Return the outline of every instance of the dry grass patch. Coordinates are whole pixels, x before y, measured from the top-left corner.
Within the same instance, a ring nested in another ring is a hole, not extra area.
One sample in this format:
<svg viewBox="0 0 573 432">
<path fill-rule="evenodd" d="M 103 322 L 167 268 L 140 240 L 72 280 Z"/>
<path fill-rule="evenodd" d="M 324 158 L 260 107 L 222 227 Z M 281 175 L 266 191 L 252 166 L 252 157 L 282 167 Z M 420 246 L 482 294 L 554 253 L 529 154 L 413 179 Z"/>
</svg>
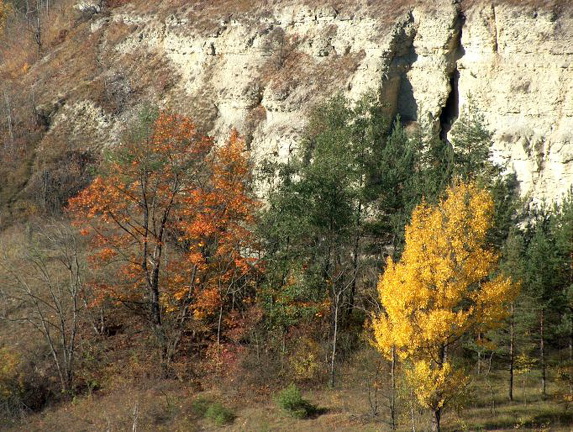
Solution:
<svg viewBox="0 0 573 432">
<path fill-rule="evenodd" d="M 475 7 L 492 5 L 497 6 L 510 6 L 521 7 L 531 9 L 539 9 L 556 11 L 560 12 L 573 10 L 573 5 L 571 2 L 560 0 L 492 0 L 488 1 L 484 0 L 462 0 L 461 5 L 464 10 L 468 10 Z"/>
</svg>

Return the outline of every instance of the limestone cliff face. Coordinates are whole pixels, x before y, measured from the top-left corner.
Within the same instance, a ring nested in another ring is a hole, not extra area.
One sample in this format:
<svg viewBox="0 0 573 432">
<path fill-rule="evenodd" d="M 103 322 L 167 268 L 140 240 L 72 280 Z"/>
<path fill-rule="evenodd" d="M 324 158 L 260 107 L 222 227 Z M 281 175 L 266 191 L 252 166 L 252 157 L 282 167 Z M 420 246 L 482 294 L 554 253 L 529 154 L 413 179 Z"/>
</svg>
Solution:
<svg viewBox="0 0 573 432">
<path fill-rule="evenodd" d="M 524 193 L 529 193 L 538 198 L 553 198 L 562 194 L 573 184 L 573 63 L 573 18 L 571 13 L 531 8 L 520 8 L 483 4 L 468 13 L 461 40 L 464 53 L 458 62 L 460 98 L 461 104 L 467 103 L 468 94 L 484 114 L 491 128 L 495 133 L 495 149 L 511 170 L 517 172 Z"/>
<path fill-rule="evenodd" d="M 539 199 L 560 197 L 573 183 L 573 16 L 567 7 L 516 6 L 501 0 L 475 0 L 471 6 L 449 1 L 402 1 L 400 8 L 381 0 L 377 2 L 339 2 L 335 5 L 309 6 L 297 2 L 239 10 L 223 10 L 207 13 L 191 6 L 154 13 L 142 12 L 128 5 L 105 15 L 96 13 L 90 19 L 86 37 L 95 39 L 99 68 L 90 78 L 91 82 L 103 82 L 106 98 L 117 102 L 115 111 L 78 89 L 78 85 L 63 85 L 57 92 L 64 105 L 50 113 L 50 126 L 40 152 L 49 144 L 49 136 L 67 137 L 78 146 L 98 147 L 116 141 L 123 126 L 139 108 L 134 101 L 148 100 L 197 116 L 202 127 L 222 137 L 234 126 L 247 137 L 255 155 L 287 158 L 305 124 L 305 113 L 316 103 L 340 91 L 355 99 L 368 90 L 379 91 L 391 114 L 399 113 L 404 121 L 421 124 L 446 134 L 455 119 L 465 115 L 469 102 L 481 112 L 494 136 L 494 155 L 518 175 L 524 193 Z M 48 106 L 57 95 L 46 90 L 41 97 Z"/>
</svg>

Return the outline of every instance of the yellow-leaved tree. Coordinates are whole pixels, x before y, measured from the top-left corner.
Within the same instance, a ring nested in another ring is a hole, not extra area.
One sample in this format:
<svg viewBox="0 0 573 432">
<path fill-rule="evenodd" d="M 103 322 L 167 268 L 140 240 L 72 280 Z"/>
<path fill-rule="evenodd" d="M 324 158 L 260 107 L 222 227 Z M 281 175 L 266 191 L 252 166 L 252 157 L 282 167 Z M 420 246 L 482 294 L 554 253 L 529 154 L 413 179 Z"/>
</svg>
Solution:
<svg viewBox="0 0 573 432">
<path fill-rule="evenodd" d="M 432 430 L 439 431 L 443 408 L 468 382 L 463 370 L 455 367 L 452 361 L 452 347 L 465 335 L 486 330 L 501 322 L 506 313 L 506 306 L 516 295 L 518 286 L 507 277 L 497 274 L 498 255 L 487 246 L 486 235 L 492 224 L 494 205 L 491 195 L 473 183 L 456 183 L 447 189 L 444 199 L 435 206 L 424 202 L 413 210 L 411 222 L 406 228 L 406 244 L 401 260 L 395 263 L 388 257 L 386 269 L 379 281 L 378 291 L 384 311 L 373 319 L 376 348 L 390 360 L 394 355 L 407 364 L 406 371 L 419 403 L 433 412 Z"/>
</svg>

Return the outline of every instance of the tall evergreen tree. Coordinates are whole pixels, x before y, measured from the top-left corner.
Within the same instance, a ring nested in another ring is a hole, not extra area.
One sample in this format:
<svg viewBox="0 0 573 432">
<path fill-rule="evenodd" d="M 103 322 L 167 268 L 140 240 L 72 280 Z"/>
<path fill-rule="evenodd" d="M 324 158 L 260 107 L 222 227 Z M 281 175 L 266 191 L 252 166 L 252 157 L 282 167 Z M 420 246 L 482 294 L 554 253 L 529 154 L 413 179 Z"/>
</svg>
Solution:
<svg viewBox="0 0 573 432">
<path fill-rule="evenodd" d="M 530 307 L 536 318 L 535 332 L 538 346 L 538 360 L 541 371 L 541 391 L 544 396 L 547 392 L 547 342 L 549 337 L 554 330 L 563 305 L 563 293 L 560 289 L 559 257 L 555 246 L 556 242 L 552 228 L 552 222 L 553 216 L 545 209 L 541 209 L 536 212 L 527 231 L 528 241 L 525 253 L 526 269 L 524 276 L 524 286 L 525 294 L 530 301 Z"/>
<path fill-rule="evenodd" d="M 555 205 L 553 211 L 553 216 L 551 222 L 551 228 L 554 234 L 557 264 L 558 280 L 562 303 L 561 318 L 559 329 L 560 335 L 566 339 L 568 355 L 568 363 L 566 367 L 568 371 L 567 375 L 569 382 L 569 393 L 573 394 L 573 189 L 571 189 L 568 194 L 564 197 L 561 203 Z"/>
<path fill-rule="evenodd" d="M 269 195 L 269 205 L 263 215 L 262 236 L 267 256 L 267 286 L 266 305 L 271 316 L 286 326 L 306 315 L 314 315 L 315 310 L 323 302 L 330 304 L 331 328 L 331 383 L 334 383 L 334 365 L 337 354 L 337 343 L 340 327 L 347 320 L 355 302 L 359 274 L 363 266 L 364 248 L 367 236 L 365 222 L 371 214 L 385 182 L 379 175 L 381 154 L 386 137 L 387 125 L 380 108 L 370 96 L 353 105 L 339 95 L 316 109 L 312 115 L 299 151 L 285 164 L 274 166 L 276 187 Z"/>
<path fill-rule="evenodd" d="M 267 274 L 263 298 L 270 321 L 285 328 L 306 317 L 313 317 L 324 304 L 330 304 L 332 346 L 331 361 L 336 357 L 336 341 L 341 327 L 346 325 L 356 301 L 359 283 L 375 284 L 361 277 L 367 268 L 375 269 L 381 255 L 389 254 L 398 260 L 404 246 L 404 230 L 413 209 L 424 198 L 429 202 L 437 202 L 445 189 L 456 177 L 486 179 L 488 185 L 494 184 L 492 164 L 487 161 L 491 140 L 482 124 L 459 129 L 460 148 L 440 139 L 407 135 L 398 117 L 392 124 L 384 117 L 380 103 L 370 94 L 354 104 L 339 95 L 312 111 L 301 145 L 286 164 L 266 164 L 266 177 L 271 187 L 267 207 L 263 212 L 260 232 L 266 254 Z"/>
</svg>

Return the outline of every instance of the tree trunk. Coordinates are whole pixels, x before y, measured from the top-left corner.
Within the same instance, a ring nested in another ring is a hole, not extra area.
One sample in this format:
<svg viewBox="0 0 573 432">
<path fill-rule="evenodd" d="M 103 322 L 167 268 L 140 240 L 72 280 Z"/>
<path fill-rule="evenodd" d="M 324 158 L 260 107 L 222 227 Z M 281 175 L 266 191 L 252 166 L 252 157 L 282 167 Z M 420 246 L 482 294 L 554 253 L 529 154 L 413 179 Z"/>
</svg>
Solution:
<svg viewBox="0 0 573 432">
<path fill-rule="evenodd" d="M 478 338 L 477 357 L 477 374 L 478 376 L 481 375 L 481 367 L 482 359 L 481 361 L 482 354 L 480 350 L 481 337 L 481 333 L 478 333 L 477 338 Z"/>
<path fill-rule="evenodd" d="M 216 338 L 217 346 L 219 346 L 220 345 L 221 335 L 222 322 L 223 310 L 223 303 L 221 300 L 221 304 L 219 310 L 217 326 L 217 340 Z"/>
<path fill-rule="evenodd" d="M 338 318 L 340 306 L 339 304 L 340 300 L 340 292 L 338 295 L 334 296 L 334 313 L 333 332 L 332 347 L 331 358 L 330 371 L 329 386 L 334 388 L 335 382 L 335 363 L 337 346 L 338 326 Z"/>
<path fill-rule="evenodd" d="M 38 50 L 38 54 L 41 55 L 42 54 L 43 42 L 42 28 L 41 13 L 42 6 L 40 0 L 37 0 L 36 5 L 36 9 L 35 13 L 36 13 L 35 21 L 34 36 L 37 46 Z"/>
<path fill-rule="evenodd" d="M 397 429 L 397 423 L 396 400 L 396 358 L 395 349 L 393 346 L 392 350 L 391 369 L 391 385 L 390 406 L 391 426 L 391 430 L 394 431 Z"/>
<path fill-rule="evenodd" d="M 14 141 L 13 123 L 10 100 L 7 92 L 4 89 L 4 97 L 6 112 L 6 120 L 10 139 L 4 141 L 4 148 L 6 149 L 8 143 L 9 142 L 11 149 Z"/>
<path fill-rule="evenodd" d="M 151 290 L 151 314 L 152 322 L 154 326 L 161 326 L 161 316 L 159 302 L 159 291 L 158 286 L 153 286 Z"/>
<path fill-rule="evenodd" d="M 361 217 L 362 211 L 362 203 L 358 204 L 356 219 L 356 230 L 357 230 L 354 241 L 353 260 L 353 279 L 349 297 L 347 311 L 346 315 L 349 317 L 353 310 L 355 301 L 357 286 L 357 277 L 359 265 L 360 236 Z M 362 186 L 362 177 L 360 181 L 360 186 Z"/>
<path fill-rule="evenodd" d="M 443 407 L 441 406 L 433 408 L 432 432 L 440 432 L 441 428 L 440 424 Z M 437 367 L 442 370 L 447 360 L 447 346 L 442 345 L 440 350 L 439 357 L 439 362 L 437 363 Z M 438 400 L 441 400 L 443 395 L 440 392 L 438 395 Z"/>
<path fill-rule="evenodd" d="M 545 312 L 543 307 L 540 316 L 540 355 L 541 375 L 542 395 L 546 397 L 546 367 L 545 355 L 544 332 L 544 328 Z"/>
<path fill-rule="evenodd" d="M 570 320 L 569 344 L 568 348 L 569 358 L 569 363 L 570 367 L 573 367 L 573 309 L 570 309 L 570 316 L 569 320 Z M 570 377 L 569 382 L 569 393 L 573 393 L 573 377 Z"/>
<path fill-rule="evenodd" d="M 435 410 L 434 410 L 433 414 L 432 425 L 432 432 L 440 432 L 441 430 L 441 420 L 442 410 L 443 409 L 439 408 Z"/>
<path fill-rule="evenodd" d="M 411 430 L 412 432 L 416 432 L 415 412 L 414 409 L 414 398 L 413 389 L 411 389 L 410 392 L 410 408 L 411 426 Z"/>
<path fill-rule="evenodd" d="M 514 303 L 511 304 L 510 327 L 509 354 L 509 400 L 513 402 L 514 377 L 514 370 L 515 354 L 514 352 L 515 348 L 514 343 L 515 345 L 514 322 Z"/>
</svg>

